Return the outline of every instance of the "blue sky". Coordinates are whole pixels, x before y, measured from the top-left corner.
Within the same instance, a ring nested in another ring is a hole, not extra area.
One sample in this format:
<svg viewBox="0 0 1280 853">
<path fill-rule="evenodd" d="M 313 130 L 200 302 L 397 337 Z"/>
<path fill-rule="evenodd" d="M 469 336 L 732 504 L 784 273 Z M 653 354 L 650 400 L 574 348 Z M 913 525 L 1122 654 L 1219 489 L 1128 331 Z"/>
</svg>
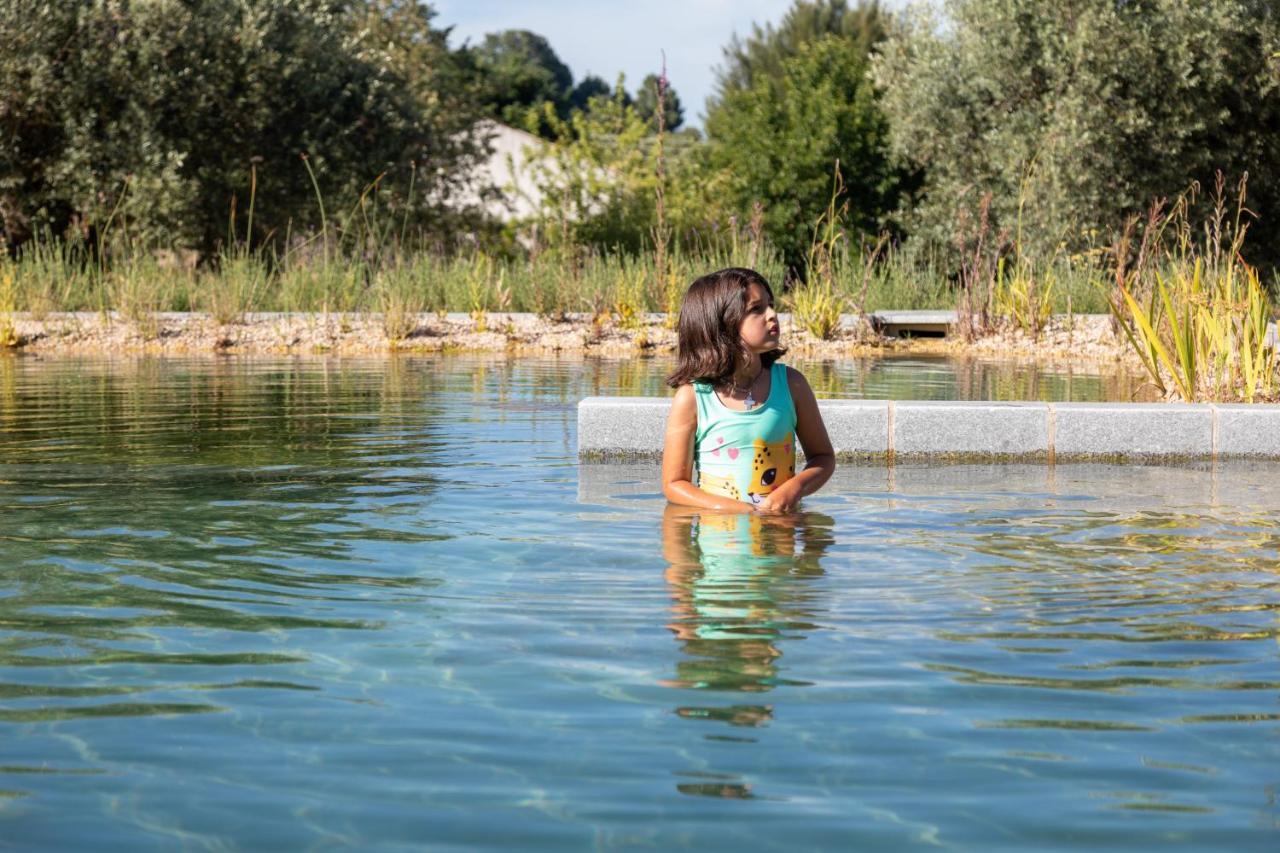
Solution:
<svg viewBox="0 0 1280 853">
<path fill-rule="evenodd" d="M 748 34 L 752 23 L 779 22 L 792 0 L 654 0 L 635 2 L 612 0 L 436 0 L 431 4 L 437 11 L 436 25 L 455 27 L 451 41 L 455 46 L 467 39 L 478 43 L 485 33 L 506 29 L 528 29 L 544 36 L 573 73 L 576 82 L 590 72 L 612 83 L 619 71 L 625 73 L 628 87 L 632 92 L 648 73 L 659 71 L 665 49 L 669 77 L 685 108 L 686 124 L 700 126 L 705 100 L 713 88 L 713 68 L 722 61 L 722 49 L 733 33 Z"/>
</svg>

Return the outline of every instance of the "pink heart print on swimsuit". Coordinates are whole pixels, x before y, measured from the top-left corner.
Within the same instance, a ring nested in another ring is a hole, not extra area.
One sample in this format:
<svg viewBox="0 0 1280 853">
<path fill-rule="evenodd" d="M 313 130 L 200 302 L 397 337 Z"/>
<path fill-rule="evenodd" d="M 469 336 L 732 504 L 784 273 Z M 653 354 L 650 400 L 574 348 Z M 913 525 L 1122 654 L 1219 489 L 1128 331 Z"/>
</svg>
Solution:
<svg viewBox="0 0 1280 853">
<path fill-rule="evenodd" d="M 700 488 L 710 493 L 756 504 L 795 473 L 795 437 L 796 415 L 787 380 L 786 367 L 778 362 L 771 366 L 769 394 L 763 404 L 746 411 L 731 410 L 721 402 L 709 383 L 694 383 L 698 422 L 695 437 L 694 462 Z"/>
</svg>

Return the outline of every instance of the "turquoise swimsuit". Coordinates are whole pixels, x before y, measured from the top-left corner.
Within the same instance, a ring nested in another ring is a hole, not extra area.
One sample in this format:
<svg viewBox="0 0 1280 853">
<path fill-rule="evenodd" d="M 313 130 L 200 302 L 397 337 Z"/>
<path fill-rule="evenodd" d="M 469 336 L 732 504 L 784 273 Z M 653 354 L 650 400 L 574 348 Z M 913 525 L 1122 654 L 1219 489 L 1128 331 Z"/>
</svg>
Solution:
<svg viewBox="0 0 1280 853">
<path fill-rule="evenodd" d="M 771 367 L 769 396 L 762 404 L 748 411 L 737 411 L 728 408 L 720 401 L 710 383 L 693 382 L 697 407 L 694 460 L 699 487 L 709 493 L 757 504 L 777 486 L 794 476 L 796 413 L 789 389 L 785 365 L 775 362 Z"/>
</svg>

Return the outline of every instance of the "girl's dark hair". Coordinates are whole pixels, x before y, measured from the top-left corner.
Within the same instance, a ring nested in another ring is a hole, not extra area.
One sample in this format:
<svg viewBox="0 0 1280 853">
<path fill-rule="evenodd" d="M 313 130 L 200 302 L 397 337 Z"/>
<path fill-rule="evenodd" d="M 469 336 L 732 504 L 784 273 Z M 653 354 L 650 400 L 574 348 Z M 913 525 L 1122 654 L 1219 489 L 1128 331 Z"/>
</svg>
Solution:
<svg viewBox="0 0 1280 853">
<path fill-rule="evenodd" d="M 678 343 L 676 368 L 667 378 L 668 386 L 675 387 L 696 381 L 721 384 L 731 379 L 739 358 L 746 355 L 739 334 L 741 324 L 746 315 L 749 285 L 762 285 L 772 301 L 774 292 L 763 276 L 753 270 L 744 268 L 727 268 L 702 276 L 693 282 L 684 297 L 680 310 L 677 329 Z M 760 355 L 762 363 L 767 370 L 786 351 L 782 347 Z"/>
</svg>

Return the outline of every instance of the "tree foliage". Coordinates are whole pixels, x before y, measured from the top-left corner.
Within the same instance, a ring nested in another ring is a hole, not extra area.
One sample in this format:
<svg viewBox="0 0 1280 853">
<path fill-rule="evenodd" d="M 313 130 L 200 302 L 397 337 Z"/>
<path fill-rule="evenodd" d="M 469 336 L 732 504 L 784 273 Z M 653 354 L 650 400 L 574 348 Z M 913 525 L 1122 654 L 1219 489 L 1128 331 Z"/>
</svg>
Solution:
<svg viewBox="0 0 1280 853">
<path fill-rule="evenodd" d="M 657 118 L 659 76 L 652 73 L 646 76 L 635 96 L 635 105 L 637 113 L 656 130 Z M 663 100 L 665 129 L 673 131 L 679 129 L 684 120 L 684 109 L 680 99 L 674 88 L 667 84 L 665 88 Z"/>
<path fill-rule="evenodd" d="M 624 89 L 622 78 L 610 96 L 594 96 L 584 110 L 573 112 L 568 120 L 560 120 L 546 107 L 554 135 L 544 157 L 531 159 L 532 179 L 540 191 L 541 204 L 534 221 L 543 242 L 559 245 L 586 245 L 635 252 L 652 245 L 655 216 L 658 148 L 651 124 L 641 116 Z M 666 214 L 676 240 L 686 240 L 709 219 L 709 200 L 695 155 L 695 137 L 680 133 L 665 138 Z"/>
<path fill-rule="evenodd" d="M 531 111 L 536 115 L 541 113 L 543 104 L 551 104 L 559 117 L 566 117 L 573 88 L 573 74 L 543 36 L 526 30 L 507 30 L 488 34 L 479 45 L 470 49 L 476 65 L 484 76 L 485 102 L 496 119 L 519 127 L 528 124 Z"/>
<path fill-rule="evenodd" d="M 1139 0 L 1068 0 L 1052 5 L 1030 0 L 949 0 L 942 19 L 922 13 L 886 41 L 876 72 L 890 121 L 894 152 L 927 174 L 923 193 L 903 213 L 912 234 L 946 243 L 960 208 L 977 208 L 979 195 L 992 193 L 991 215 L 996 227 L 1021 228 L 1023 240 L 1043 249 L 1057 245 L 1084 246 L 1092 233 L 1105 235 L 1158 197 L 1174 196 L 1195 180 L 1210 186 L 1217 168 L 1235 177 L 1248 170 L 1253 204 L 1274 257 L 1280 168 L 1280 42 L 1275 4 L 1258 0 Z"/>
<path fill-rule="evenodd" d="M 607 98 L 612 94 L 613 90 L 604 79 L 596 75 L 588 74 L 574 87 L 569 97 L 569 105 L 571 109 L 586 110 L 592 98 L 603 96 Z"/>
<path fill-rule="evenodd" d="M 210 249 L 226 236 L 232 198 L 246 206 L 251 168 L 258 174 L 255 220 L 261 236 L 301 228 L 316 219 L 316 198 L 299 155 L 307 154 L 324 194 L 351 199 L 382 172 L 403 180 L 417 164 L 419 198 L 447 198 L 453 174 L 479 150 L 469 133 L 475 117 L 464 88 L 454 87 L 460 67 L 425 7 L 385 0 L 370 3 L 333 0 L 231 0 L 55 3 L 15 0 L 0 7 L 0 143 L 0 238 L 13 245 L 46 228 L 58 233 L 75 224 L 88 234 L 115 215 L 137 236 Z"/>
<path fill-rule="evenodd" d="M 750 89 L 759 79 L 782 77 L 784 63 L 798 54 L 805 45 L 824 36 L 834 36 L 852 43 L 855 50 L 863 54 L 869 53 L 886 35 L 887 18 L 878 0 L 863 1 L 851 8 L 846 0 L 796 0 L 779 24 L 753 24 L 752 33 L 744 39 L 734 35 L 724 50 L 724 65 L 717 70 L 716 92 L 707 108 L 713 112 L 721 101 L 732 94 Z"/>
<path fill-rule="evenodd" d="M 777 73 L 759 74 L 747 89 L 728 91 L 707 118 L 708 165 L 720 175 L 729 203 L 742 213 L 756 203 L 762 204 L 766 232 L 792 266 L 799 266 L 812 239 L 812 225 L 831 197 L 838 162 L 839 184 L 845 188 L 851 226 L 872 234 L 884 226 L 883 213 L 894 208 L 904 176 L 889 164 L 887 129 L 869 74 L 869 57 L 861 41 L 826 35 L 802 45 L 780 63 Z"/>
</svg>

